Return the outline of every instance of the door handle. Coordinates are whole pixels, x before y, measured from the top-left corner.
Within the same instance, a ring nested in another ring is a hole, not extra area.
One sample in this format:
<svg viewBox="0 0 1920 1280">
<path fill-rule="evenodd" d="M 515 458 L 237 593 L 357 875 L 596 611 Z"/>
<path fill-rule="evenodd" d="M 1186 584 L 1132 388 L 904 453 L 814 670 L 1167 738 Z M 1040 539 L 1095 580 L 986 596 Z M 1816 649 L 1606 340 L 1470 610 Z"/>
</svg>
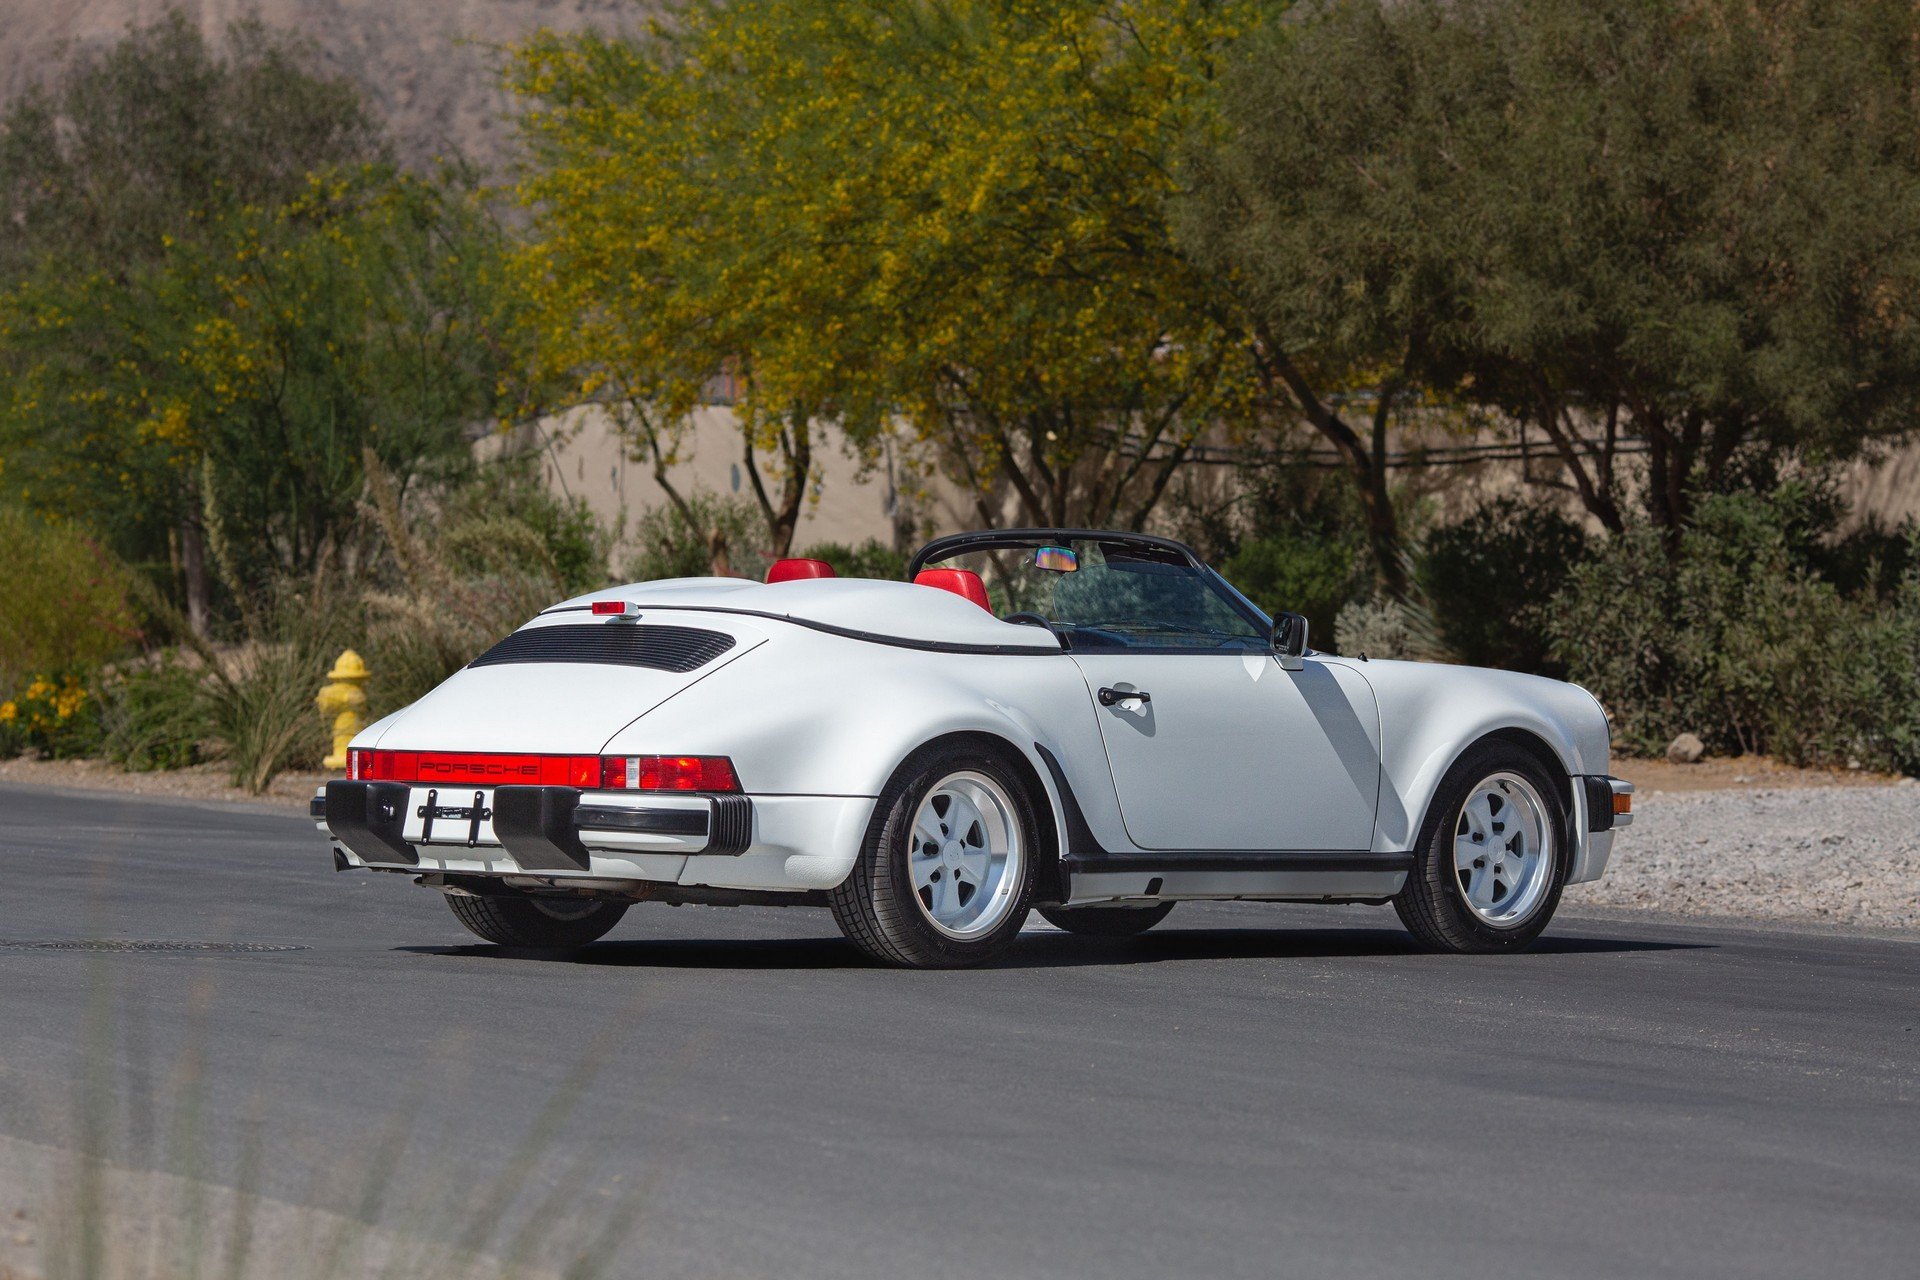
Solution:
<svg viewBox="0 0 1920 1280">
<path fill-rule="evenodd" d="M 1098 690 L 1097 698 L 1102 707 L 1110 707 L 1127 700 L 1136 700 L 1144 704 L 1151 702 L 1151 694 L 1143 690 L 1121 690 L 1110 687 L 1103 687 Z"/>
</svg>

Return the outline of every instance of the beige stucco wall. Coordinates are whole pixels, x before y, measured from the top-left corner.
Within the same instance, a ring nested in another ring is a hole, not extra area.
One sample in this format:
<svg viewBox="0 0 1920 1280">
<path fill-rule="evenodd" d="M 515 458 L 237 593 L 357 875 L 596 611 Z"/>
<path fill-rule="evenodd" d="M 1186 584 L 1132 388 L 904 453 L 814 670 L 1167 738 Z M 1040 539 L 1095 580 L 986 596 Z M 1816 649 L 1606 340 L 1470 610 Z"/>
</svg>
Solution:
<svg viewBox="0 0 1920 1280">
<path fill-rule="evenodd" d="M 816 476 L 793 541 L 796 551 L 825 541 L 856 545 L 870 538 L 889 544 L 917 541 L 965 524 L 964 495 L 912 463 L 913 445 L 903 440 L 891 442 L 865 464 L 846 448 L 839 434 L 828 427 L 815 447 Z M 548 482 L 559 493 L 583 498 L 599 519 L 622 524 L 629 547 L 636 517 L 669 501 L 649 461 L 638 461 L 607 410 L 586 405 L 489 438 L 481 445 L 484 452 L 536 452 Z M 754 502 L 753 486 L 742 463 L 742 440 L 731 408 L 711 404 L 696 410 L 680 439 L 669 477 L 682 495 L 699 490 Z M 770 493 L 777 482 L 768 472 L 769 458 L 761 453 L 759 463 Z"/>
</svg>

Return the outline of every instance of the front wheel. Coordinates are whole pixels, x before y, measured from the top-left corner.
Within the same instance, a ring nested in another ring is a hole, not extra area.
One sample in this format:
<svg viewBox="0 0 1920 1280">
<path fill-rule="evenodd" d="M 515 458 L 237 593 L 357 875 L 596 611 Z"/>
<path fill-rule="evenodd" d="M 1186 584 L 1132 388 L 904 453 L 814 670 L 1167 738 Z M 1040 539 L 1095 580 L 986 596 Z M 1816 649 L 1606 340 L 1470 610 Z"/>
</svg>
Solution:
<svg viewBox="0 0 1920 1280">
<path fill-rule="evenodd" d="M 460 923 L 480 938 L 507 947 L 556 951 L 574 950 L 598 940 L 617 924 L 627 910 L 627 903 L 558 897 L 514 896 L 446 896 L 447 903 Z"/>
<path fill-rule="evenodd" d="M 1025 785 L 1000 755 L 978 746 L 935 746 L 910 757 L 884 788 L 854 868 L 828 898 L 836 921 L 847 938 L 868 955 L 892 965 L 917 968 L 949 968 L 980 964 L 1012 943 L 1028 913 L 1038 826 Z"/>
<path fill-rule="evenodd" d="M 1533 755 L 1506 743 L 1491 743 L 1471 749 L 1449 772 L 1436 792 L 1406 884 L 1393 901 L 1397 914 L 1416 939 L 1427 949 L 1460 953 L 1486 953 L 1521 950 L 1531 944 L 1552 918 L 1569 870 L 1568 812 L 1559 783 Z"/>
</svg>

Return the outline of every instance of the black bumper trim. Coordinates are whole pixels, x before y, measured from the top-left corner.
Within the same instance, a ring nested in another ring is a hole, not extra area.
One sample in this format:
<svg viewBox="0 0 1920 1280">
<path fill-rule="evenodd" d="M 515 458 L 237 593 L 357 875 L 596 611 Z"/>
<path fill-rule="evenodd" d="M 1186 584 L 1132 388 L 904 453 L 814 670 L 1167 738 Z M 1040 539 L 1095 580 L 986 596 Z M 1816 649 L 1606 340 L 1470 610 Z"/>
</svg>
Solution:
<svg viewBox="0 0 1920 1280">
<path fill-rule="evenodd" d="M 710 813 L 695 809 L 638 809 L 610 806 L 581 805 L 576 810 L 574 816 L 577 828 L 587 829 L 685 836 L 704 836 L 710 834 Z"/>
<path fill-rule="evenodd" d="M 1590 832 L 1600 832 L 1612 830 L 1615 825 L 1611 779 L 1606 776 L 1584 775 L 1580 780 L 1584 786 L 1587 805 L 1587 827 Z"/>
<path fill-rule="evenodd" d="M 590 855 L 579 839 L 576 815 L 581 794 L 579 789 L 554 786 L 501 786 L 495 788 L 493 828 L 496 837 L 518 865 L 526 870 L 581 871 L 590 869 Z"/>
<path fill-rule="evenodd" d="M 745 853 L 752 843 L 753 831 L 753 808 L 751 800 L 745 795 L 727 794 L 711 796 L 711 817 L 708 846 L 700 852 L 706 855 L 723 856 L 738 856 Z"/>
<path fill-rule="evenodd" d="M 403 838 L 411 789 L 404 783 L 333 781 L 326 783 L 323 817 L 332 835 L 365 862 L 418 865 L 418 851 Z"/>
</svg>

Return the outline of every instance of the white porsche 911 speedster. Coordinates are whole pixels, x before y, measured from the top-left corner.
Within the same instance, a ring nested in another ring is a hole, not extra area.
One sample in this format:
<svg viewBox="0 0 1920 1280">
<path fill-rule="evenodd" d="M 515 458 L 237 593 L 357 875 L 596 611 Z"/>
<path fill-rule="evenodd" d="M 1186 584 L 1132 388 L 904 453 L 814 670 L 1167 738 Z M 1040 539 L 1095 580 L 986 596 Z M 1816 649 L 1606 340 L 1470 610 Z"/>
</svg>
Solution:
<svg viewBox="0 0 1920 1280">
<path fill-rule="evenodd" d="M 1421 945 L 1457 953 L 1519 950 L 1544 929 L 1566 884 L 1599 878 L 1631 809 L 1631 784 L 1609 776 L 1608 721 L 1594 697 L 1575 685 L 1508 672 L 1315 653 L 1300 614 L 1269 618 L 1182 543 L 1131 533 L 1051 529 L 971 532 L 938 539 L 915 555 L 907 582 L 839 578 L 821 561 L 781 560 L 762 583 L 720 577 L 658 581 L 601 591 L 548 608 L 416 703 L 373 724 L 352 741 L 348 779 L 327 783 L 311 809 L 334 843 L 335 867 L 404 873 L 443 893 L 458 919 L 480 937 L 510 947 L 566 950 L 601 938 L 635 902 L 825 905 L 856 947 L 889 964 L 939 968 L 984 962 L 1012 942 L 1032 908 L 1067 932 L 1124 937 L 1161 922 L 1181 899 L 1391 904 Z"/>
</svg>

